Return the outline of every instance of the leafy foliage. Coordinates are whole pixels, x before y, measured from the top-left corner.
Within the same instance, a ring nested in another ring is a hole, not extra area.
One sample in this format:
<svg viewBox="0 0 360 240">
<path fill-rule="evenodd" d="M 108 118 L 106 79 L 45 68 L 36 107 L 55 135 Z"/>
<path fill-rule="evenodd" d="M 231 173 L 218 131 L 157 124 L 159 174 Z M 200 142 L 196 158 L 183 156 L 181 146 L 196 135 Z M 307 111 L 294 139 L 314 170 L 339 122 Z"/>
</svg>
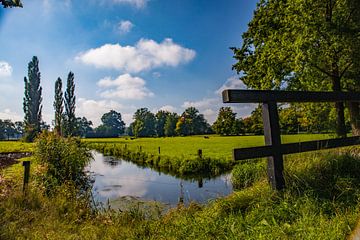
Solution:
<svg viewBox="0 0 360 240">
<path fill-rule="evenodd" d="M 76 99 L 74 91 L 75 91 L 74 74 L 70 71 L 67 78 L 67 84 L 65 94 L 65 105 L 64 126 L 64 130 L 65 136 L 74 136 L 75 134 L 76 127 L 75 106 L 75 101 Z"/>
<path fill-rule="evenodd" d="M 45 184 L 48 190 L 52 190 L 58 186 L 68 182 L 73 182 L 77 186 L 82 187 L 88 184 L 86 176 L 84 173 L 84 167 L 89 163 L 91 156 L 86 147 L 82 145 L 79 139 L 73 138 L 64 138 L 54 133 L 45 131 L 36 139 L 35 155 L 39 162 L 46 167 L 45 179 Z"/>
<path fill-rule="evenodd" d="M 117 137 L 124 133 L 125 129 L 125 123 L 122 121 L 121 114 L 113 110 L 112 110 L 107 113 L 103 114 L 101 118 L 102 124 L 95 129 L 95 135 L 98 137 Z"/>
<path fill-rule="evenodd" d="M 156 127 L 155 129 L 156 123 L 156 119 L 153 113 L 152 113 L 146 108 L 140 108 L 135 112 L 133 117 L 135 121 L 134 120 L 133 128 L 133 132 L 136 137 L 155 136 L 156 132 Z"/>
<path fill-rule="evenodd" d="M 205 134 L 211 131 L 209 125 L 205 119 L 203 114 L 199 114 L 199 110 L 194 107 L 190 107 L 186 109 L 185 110 L 179 119 L 176 125 L 176 130 L 177 134 L 183 136 L 194 135 Z"/>
<path fill-rule="evenodd" d="M 42 88 L 40 85 L 40 73 L 38 64 L 39 64 L 38 57 L 34 56 L 28 65 L 28 78 L 24 77 L 25 89 L 23 103 L 23 108 L 25 115 L 24 119 L 25 129 L 25 141 L 29 141 L 29 142 L 33 141 L 36 136 L 41 130 L 41 118 L 42 104 L 41 106 L 42 98 Z"/>
<path fill-rule="evenodd" d="M 222 135 L 239 135 L 242 131 L 243 133 L 242 127 L 242 123 L 241 121 L 236 119 L 236 113 L 234 113 L 230 107 L 221 107 L 219 111 L 218 116 L 212 127 L 215 132 L 216 133 Z"/>
<path fill-rule="evenodd" d="M 178 114 L 176 113 L 171 113 L 167 115 L 166 120 L 164 126 L 164 132 L 165 136 L 169 137 L 170 136 L 175 136 L 176 134 L 176 130 L 175 132 L 176 126 L 176 124 L 179 118 Z"/>
<path fill-rule="evenodd" d="M 54 106 L 55 112 L 55 131 L 60 135 L 62 135 L 62 127 L 63 109 L 63 97 L 62 86 L 62 82 L 61 78 L 58 78 L 55 83 L 55 98 L 53 106 Z"/>
<path fill-rule="evenodd" d="M 308 0 L 293 1 L 287 0 L 279 0 L 273 1 L 261 0 L 258 5 L 248 29 L 243 35 L 243 44 L 241 48 L 233 48 L 235 58 L 238 62 L 233 67 L 241 75 L 241 79 L 248 87 L 256 89 L 280 89 L 284 88 L 300 90 L 325 90 L 340 91 L 344 89 L 348 91 L 359 91 L 360 83 L 359 79 L 360 71 L 360 40 L 359 36 L 360 30 L 360 1 L 346 0 L 338 1 L 328 0 L 324 1 Z M 338 135 L 344 136 L 346 132 L 344 114 L 344 106 L 340 103 L 336 103 L 337 129 Z M 350 108 L 353 121 L 360 118 L 354 109 L 358 109 L 358 104 Z"/>
<path fill-rule="evenodd" d="M 165 125 L 167 118 L 170 114 L 170 112 L 160 110 L 155 114 L 156 120 L 156 133 L 158 137 L 162 137 L 165 136 Z"/>
<path fill-rule="evenodd" d="M 19 0 L 0 0 L 0 1 L 4 8 L 8 8 L 11 7 L 9 8 L 16 7 L 23 7 L 22 2 Z"/>
</svg>

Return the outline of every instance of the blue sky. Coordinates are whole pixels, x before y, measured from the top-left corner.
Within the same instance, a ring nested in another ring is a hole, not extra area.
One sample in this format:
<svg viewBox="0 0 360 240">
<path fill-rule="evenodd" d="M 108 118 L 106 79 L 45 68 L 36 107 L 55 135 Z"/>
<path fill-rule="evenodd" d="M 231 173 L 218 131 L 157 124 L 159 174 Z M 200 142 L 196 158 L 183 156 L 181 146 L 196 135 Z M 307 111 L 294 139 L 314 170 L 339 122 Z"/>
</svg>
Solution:
<svg viewBox="0 0 360 240">
<path fill-rule="evenodd" d="M 99 124 L 102 114 L 112 109 L 121 113 L 125 122 L 129 124 L 136 109 L 146 107 L 154 113 L 160 109 L 173 111 L 181 114 L 189 105 L 199 109 L 211 123 L 215 120 L 218 110 L 222 105 L 220 93 L 223 88 L 240 88 L 244 87 L 231 67 L 234 62 L 233 55 L 229 47 L 242 45 L 241 35 L 246 30 L 256 5 L 255 0 L 101 0 L 22 0 L 24 8 L 0 9 L 0 119 L 22 120 L 23 83 L 24 76 L 27 76 L 27 64 L 35 54 L 39 59 L 43 92 L 43 119 L 50 124 L 53 116 L 54 82 L 60 76 L 65 84 L 68 71 L 73 71 L 75 76 L 77 104 L 76 109 L 76 116 L 84 116 L 93 121 L 95 126 Z M 252 106 L 247 104 L 232 105 L 238 116 L 247 116 L 252 110 Z"/>
</svg>

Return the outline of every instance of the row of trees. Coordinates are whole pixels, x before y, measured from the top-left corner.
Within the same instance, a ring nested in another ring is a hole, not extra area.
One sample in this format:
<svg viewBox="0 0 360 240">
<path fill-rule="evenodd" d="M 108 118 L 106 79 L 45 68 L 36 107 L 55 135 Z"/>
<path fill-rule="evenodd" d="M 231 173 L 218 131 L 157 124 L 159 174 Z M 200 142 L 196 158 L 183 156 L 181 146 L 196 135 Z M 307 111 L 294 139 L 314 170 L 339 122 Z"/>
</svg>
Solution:
<svg viewBox="0 0 360 240">
<path fill-rule="evenodd" d="M 176 113 L 173 113 L 166 111 L 159 110 L 155 115 L 146 108 L 141 108 L 136 111 L 133 116 L 134 122 L 130 124 L 128 129 L 127 134 L 131 136 L 142 137 L 156 136 L 160 137 L 167 136 L 182 136 L 202 134 L 207 134 L 212 133 L 211 127 L 207 122 L 204 117 L 197 109 L 193 107 L 188 107 L 180 116 Z"/>
<path fill-rule="evenodd" d="M 38 59 L 35 55 L 28 65 L 28 77 L 24 78 L 25 89 L 23 102 L 24 118 L 24 133 L 25 131 L 24 139 L 29 142 L 33 141 L 37 134 L 48 127 L 44 127 L 44 123 L 42 120 L 42 88 L 40 84 L 41 76 Z M 67 136 L 76 135 L 76 129 L 77 120 L 75 116 L 75 97 L 74 92 L 75 88 L 74 79 L 74 75 L 71 71 L 68 75 L 67 84 L 65 95 L 65 99 L 63 99 L 62 86 L 62 82 L 60 78 L 58 78 L 55 84 L 55 99 L 54 103 L 55 113 L 55 130 L 58 134 Z M 63 112 L 63 102 L 65 106 L 65 112 Z"/>
<path fill-rule="evenodd" d="M 4 120 L 0 119 L 0 139 L 8 139 L 6 140 L 12 139 L 16 139 L 22 136 L 24 132 L 24 129 L 23 122 L 21 121 L 12 122 L 11 120 Z"/>
</svg>

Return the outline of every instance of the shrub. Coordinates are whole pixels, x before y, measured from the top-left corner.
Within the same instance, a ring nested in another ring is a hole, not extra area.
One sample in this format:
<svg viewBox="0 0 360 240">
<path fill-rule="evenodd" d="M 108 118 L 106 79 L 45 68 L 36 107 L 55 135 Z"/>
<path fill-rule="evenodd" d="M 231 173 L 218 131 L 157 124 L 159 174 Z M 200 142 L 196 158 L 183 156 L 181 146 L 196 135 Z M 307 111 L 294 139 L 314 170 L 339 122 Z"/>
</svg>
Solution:
<svg viewBox="0 0 360 240">
<path fill-rule="evenodd" d="M 48 132 L 44 132 L 37 138 L 36 142 L 35 155 L 37 160 L 46 167 L 45 180 L 45 185 L 48 189 L 62 184 L 71 181 L 77 186 L 84 188 L 88 181 L 84 172 L 84 168 L 89 162 L 91 158 L 91 155 L 88 149 L 83 146 L 78 138 L 64 138 L 54 133 Z"/>
</svg>

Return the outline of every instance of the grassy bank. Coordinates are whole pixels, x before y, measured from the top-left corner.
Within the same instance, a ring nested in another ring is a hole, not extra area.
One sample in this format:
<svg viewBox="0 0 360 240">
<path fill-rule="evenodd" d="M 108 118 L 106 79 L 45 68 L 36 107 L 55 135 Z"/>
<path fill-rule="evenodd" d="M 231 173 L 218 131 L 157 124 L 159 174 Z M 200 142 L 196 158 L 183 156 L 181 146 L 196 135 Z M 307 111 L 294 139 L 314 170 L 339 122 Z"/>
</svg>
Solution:
<svg viewBox="0 0 360 240">
<path fill-rule="evenodd" d="M 104 154 L 121 158 L 137 163 L 138 165 L 150 167 L 162 172 L 191 179 L 195 175 L 201 175 L 204 177 L 209 177 L 218 175 L 232 169 L 235 164 L 232 158 L 232 150 L 235 148 L 256 146 L 260 146 L 264 145 L 264 136 L 258 136 L 222 137 L 220 136 L 213 135 L 205 137 L 201 136 L 162 138 L 141 138 L 137 139 L 125 138 L 95 139 L 84 139 L 90 148 L 94 149 Z M 303 135 L 285 135 L 281 137 L 284 143 L 306 141 L 317 139 L 323 139 L 332 137 L 326 134 L 316 135 L 305 134 Z M 202 157 L 198 156 L 198 149 L 202 149 Z"/>
<path fill-rule="evenodd" d="M 289 187 L 283 192 L 274 192 L 269 189 L 266 180 L 262 178 L 258 180 L 251 186 L 236 192 L 228 197 L 214 201 L 204 206 L 194 204 L 187 208 L 180 206 L 163 216 L 153 215 L 148 215 L 143 209 L 135 207 L 129 210 L 98 213 L 91 211 L 81 199 L 77 199 L 69 186 L 63 186 L 51 197 L 46 197 L 38 188 L 31 188 L 29 195 L 25 198 L 19 193 L 19 189 L 14 189 L 13 195 L 0 201 L 0 234 L 3 239 L 153 239 L 344 239 L 355 225 L 359 212 L 360 180 L 359 174 L 360 168 L 360 158 L 340 153 L 334 151 L 330 153 L 304 154 L 285 159 L 286 169 L 286 180 Z"/>
<path fill-rule="evenodd" d="M 265 174 L 253 174 L 264 165 L 261 161 L 255 162 L 255 168 L 246 163 L 239 165 L 235 168 L 247 184 L 240 186 L 240 190 L 227 197 L 212 201 L 203 206 L 192 204 L 186 208 L 181 205 L 162 216 L 155 212 L 150 213 L 139 205 L 118 211 L 97 212 L 90 208 L 87 201 L 77 195 L 76 190 L 72 184 L 63 184 L 54 191 L 52 195 L 46 195 L 40 181 L 44 166 L 37 160 L 33 159 L 31 173 L 32 179 L 27 197 L 21 195 L 22 165 L 16 164 L 0 172 L 12 179 L 14 184 L 9 195 L 0 197 L 0 239 L 345 239 L 355 226 L 359 215 L 360 205 L 360 162 L 359 147 L 336 150 L 289 155 L 284 159 L 287 188 L 284 192 L 275 192 L 269 189 Z"/>
</svg>

